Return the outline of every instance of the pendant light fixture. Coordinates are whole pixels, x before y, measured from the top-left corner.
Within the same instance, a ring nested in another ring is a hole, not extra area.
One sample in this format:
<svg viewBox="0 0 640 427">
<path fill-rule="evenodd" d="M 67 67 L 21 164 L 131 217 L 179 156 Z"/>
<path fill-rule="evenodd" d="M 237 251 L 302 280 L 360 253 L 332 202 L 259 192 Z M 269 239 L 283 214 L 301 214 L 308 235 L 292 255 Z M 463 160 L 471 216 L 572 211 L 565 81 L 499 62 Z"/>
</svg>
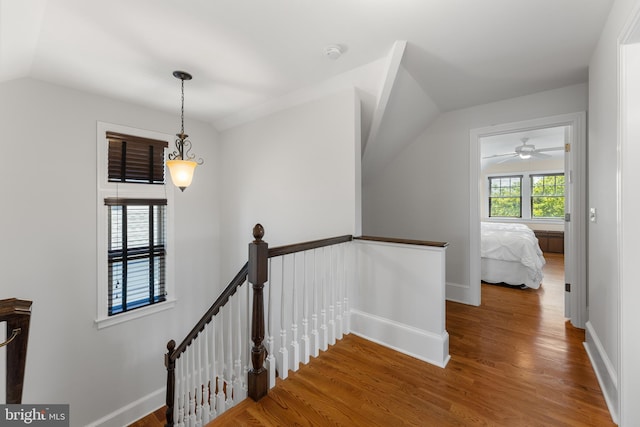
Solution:
<svg viewBox="0 0 640 427">
<path fill-rule="evenodd" d="M 189 73 L 182 71 L 174 71 L 173 76 L 181 80 L 181 129 L 180 133 L 176 134 L 177 137 L 175 141 L 176 150 L 169 154 L 166 164 L 169 169 L 172 181 L 182 192 L 191 184 L 196 166 L 204 163 L 202 158 L 195 160 L 195 155 L 190 153 L 192 144 L 188 137 L 184 132 L 184 81 L 193 79 Z"/>
</svg>

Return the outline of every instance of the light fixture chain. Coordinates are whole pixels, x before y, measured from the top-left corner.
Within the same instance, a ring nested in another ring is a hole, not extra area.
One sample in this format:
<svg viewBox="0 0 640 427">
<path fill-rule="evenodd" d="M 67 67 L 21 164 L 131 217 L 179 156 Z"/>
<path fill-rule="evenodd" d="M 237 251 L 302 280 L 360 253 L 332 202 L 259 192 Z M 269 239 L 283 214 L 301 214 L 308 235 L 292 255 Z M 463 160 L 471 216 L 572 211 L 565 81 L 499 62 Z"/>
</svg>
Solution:
<svg viewBox="0 0 640 427">
<path fill-rule="evenodd" d="M 181 79 L 181 133 L 184 134 L 184 79 Z"/>
</svg>

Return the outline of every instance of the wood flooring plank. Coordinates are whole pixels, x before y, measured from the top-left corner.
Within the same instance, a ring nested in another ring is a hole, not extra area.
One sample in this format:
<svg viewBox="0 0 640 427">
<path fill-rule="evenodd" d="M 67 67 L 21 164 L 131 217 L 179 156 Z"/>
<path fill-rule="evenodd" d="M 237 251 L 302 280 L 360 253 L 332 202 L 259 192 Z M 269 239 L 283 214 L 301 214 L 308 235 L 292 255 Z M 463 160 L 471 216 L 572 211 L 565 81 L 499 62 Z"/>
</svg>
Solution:
<svg viewBox="0 0 640 427">
<path fill-rule="evenodd" d="M 350 334 L 296 372 L 290 372 L 287 380 L 277 380 L 277 384 L 261 402 L 243 401 L 208 426 L 439 426 L 570 426 L 614 426 L 596 378 L 583 346 L 584 330 L 574 328 L 563 316 L 564 280 L 562 255 L 546 255 L 545 278 L 540 289 L 520 289 L 482 284 L 482 306 L 476 307 L 450 302 L 446 306 L 451 359 L 446 368 L 440 368 Z M 163 424 L 140 424 L 135 427 L 158 427 Z"/>
</svg>

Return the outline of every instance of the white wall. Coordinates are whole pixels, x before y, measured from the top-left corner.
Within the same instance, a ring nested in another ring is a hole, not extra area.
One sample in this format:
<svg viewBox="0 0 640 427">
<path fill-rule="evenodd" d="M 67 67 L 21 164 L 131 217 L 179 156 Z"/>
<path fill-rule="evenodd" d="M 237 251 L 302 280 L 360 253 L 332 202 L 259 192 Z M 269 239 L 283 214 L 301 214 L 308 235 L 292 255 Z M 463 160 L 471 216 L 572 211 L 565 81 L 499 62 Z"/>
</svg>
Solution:
<svg viewBox="0 0 640 427">
<path fill-rule="evenodd" d="M 3 136 L 3 161 L 0 170 L 2 208 L 0 212 L 0 269 L 2 273 L 0 298 L 16 297 L 33 301 L 23 403 L 69 403 L 72 426 L 84 426 L 102 419 L 103 425 L 123 425 L 163 404 L 166 379 L 163 357 L 168 339 L 182 339 L 217 294 L 219 262 L 218 152 L 216 132 L 209 125 L 187 120 L 185 126 L 194 144 L 194 149 L 207 162 L 197 170 L 193 185 L 175 198 L 177 304 L 174 309 L 99 330 L 95 327 L 96 302 L 96 121 L 102 121 L 172 134 L 179 130 L 179 115 L 163 113 L 29 79 L 0 83 L 0 132 Z"/>
<path fill-rule="evenodd" d="M 351 331 L 357 335 L 444 368 L 449 360 L 449 336 L 446 330 L 445 305 L 445 270 L 446 248 L 362 240 L 354 240 L 356 272 L 355 285 L 350 289 Z"/>
<path fill-rule="evenodd" d="M 451 243 L 447 252 L 447 283 L 469 286 L 470 206 L 469 147 L 470 129 L 506 123 L 587 110 L 587 88 L 586 83 L 441 114 L 434 123 L 368 184 L 363 186 L 363 233 L 391 237 L 444 241 Z"/>
<path fill-rule="evenodd" d="M 228 130 L 221 134 L 221 168 L 220 181 L 222 186 L 223 260 L 223 269 L 228 282 L 247 260 L 247 245 L 252 239 L 251 230 L 257 222 L 265 227 L 265 240 L 270 247 L 347 234 L 358 234 L 360 226 L 360 119 L 359 102 L 353 89 L 330 96 L 294 107 Z"/>
<path fill-rule="evenodd" d="M 633 372 L 620 373 L 619 310 L 620 288 L 618 246 L 618 152 L 618 39 L 634 7 L 638 7 L 638 0 L 617 0 L 614 4 L 595 51 L 590 61 L 588 156 L 589 185 L 588 206 L 597 209 L 597 222 L 588 224 L 589 245 L 588 249 L 589 309 L 589 321 L 587 325 L 587 345 L 609 407 L 615 418 L 618 410 L 619 398 L 618 378 L 630 376 L 637 379 L 640 375 L 637 368 L 637 360 Z M 625 419 L 625 414 L 620 414 L 624 425 L 638 425 L 640 419 Z M 637 396 L 628 396 L 628 398 L 637 400 Z M 635 410 L 629 404 L 628 411 Z M 634 327 L 637 327 L 637 317 Z"/>
</svg>

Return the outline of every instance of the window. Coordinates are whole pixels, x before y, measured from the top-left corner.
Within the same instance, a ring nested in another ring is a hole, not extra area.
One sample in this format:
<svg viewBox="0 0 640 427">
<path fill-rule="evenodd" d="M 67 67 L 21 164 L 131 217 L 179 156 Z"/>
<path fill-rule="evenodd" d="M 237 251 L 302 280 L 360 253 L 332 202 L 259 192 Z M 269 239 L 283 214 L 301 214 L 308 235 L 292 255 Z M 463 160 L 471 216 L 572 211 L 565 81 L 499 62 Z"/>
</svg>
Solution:
<svg viewBox="0 0 640 427">
<path fill-rule="evenodd" d="M 164 184 L 164 150 L 169 144 L 165 141 L 157 140 L 107 131 L 105 135 L 108 141 L 108 182 L 142 183 L 151 184 Z"/>
<path fill-rule="evenodd" d="M 563 218 L 565 209 L 565 179 L 564 174 L 555 173 L 557 174 L 545 174 L 531 175 L 531 218 Z"/>
<path fill-rule="evenodd" d="M 165 289 L 165 245 L 166 199 L 145 199 L 141 200 L 129 199 L 107 198 L 104 203 L 108 208 L 108 316 L 164 301 L 166 296 Z"/>
<path fill-rule="evenodd" d="M 522 215 L 522 175 L 516 176 L 503 176 L 489 177 L 489 217 L 499 217 L 520 218 Z"/>
<path fill-rule="evenodd" d="M 172 216 L 173 186 L 165 186 L 165 172 L 164 159 L 169 135 L 98 122 L 97 140 L 98 144 L 98 295 L 96 323 L 101 328 L 172 307 L 176 301 L 173 295 L 173 227 Z"/>
</svg>

